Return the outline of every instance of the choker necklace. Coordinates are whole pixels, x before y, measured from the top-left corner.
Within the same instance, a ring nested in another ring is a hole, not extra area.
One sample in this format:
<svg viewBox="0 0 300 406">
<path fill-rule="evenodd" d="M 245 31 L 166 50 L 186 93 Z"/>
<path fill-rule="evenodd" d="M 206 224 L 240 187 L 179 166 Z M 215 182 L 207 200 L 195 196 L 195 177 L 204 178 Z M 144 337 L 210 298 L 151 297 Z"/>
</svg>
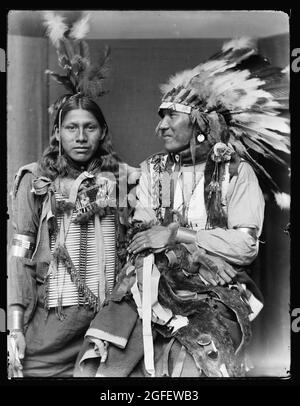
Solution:
<svg viewBox="0 0 300 406">
<path fill-rule="evenodd" d="M 176 152 L 172 152 L 168 154 L 170 160 L 175 163 L 180 163 L 181 166 L 191 166 L 193 165 L 193 161 L 190 149 L 190 148 L 189 144 L 184 150 Z M 207 161 L 207 157 L 212 147 L 210 143 L 207 141 L 205 141 L 200 144 L 196 145 L 195 150 L 195 164 L 199 164 Z"/>
<path fill-rule="evenodd" d="M 101 164 L 101 160 L 98 158 L 93 158 L 87 162 L 77 162 L 68 156 L 65 156 L 68 166 L 68 174 L 72 176 L 77 176 L 81 173 L 85 171 L 91 172 L 99 168 Z"/>
</svg>

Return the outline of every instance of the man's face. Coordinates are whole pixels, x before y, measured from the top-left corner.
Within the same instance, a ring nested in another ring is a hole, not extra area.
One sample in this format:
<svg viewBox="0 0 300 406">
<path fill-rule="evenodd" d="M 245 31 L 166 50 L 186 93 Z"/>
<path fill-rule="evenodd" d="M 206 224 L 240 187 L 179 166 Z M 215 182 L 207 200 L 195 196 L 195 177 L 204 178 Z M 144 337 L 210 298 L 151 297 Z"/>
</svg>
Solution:
<svg viewBox="0 0 300 406">
<path fill-rule="evenodd" d="M 178 152 L 182 150 L 187 147 L 192 136 L 192 124 L 190 118 L 188 114 L 175 111 L 167 109 L 163 109 L 160 113 L 162 119 L 158 127 L 158 137 L 163 141 L 164 147 L 167 152 Z"/>
<path fill-rule="evenodd" d="M 102 130 L 97 120 L 92 113 L 86 110 L 80 109 L 72 110 L 67 113 L 61 125 L 61 141 L 64 153 L 77 162 L 86 162 L 90 160 L 97 150 L 102 137 Z M 57 131 L 57 139 L 59 139 L 59 135 Z"/>
</svg>

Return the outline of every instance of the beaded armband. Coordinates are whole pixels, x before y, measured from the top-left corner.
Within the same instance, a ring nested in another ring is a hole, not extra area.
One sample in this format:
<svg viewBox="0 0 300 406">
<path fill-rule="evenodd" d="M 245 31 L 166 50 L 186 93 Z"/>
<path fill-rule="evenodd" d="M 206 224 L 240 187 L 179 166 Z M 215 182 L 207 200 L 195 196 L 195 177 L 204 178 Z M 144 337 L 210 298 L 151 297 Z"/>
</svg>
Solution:
<svg viewBox="0 0 300 406">
<path fill-rule="evenodd" d="M 11 249 L 11 255 L 16 257 L 31 258 L 35 248 L 35 237 L 27 235 L 21 234 L 15 234 L 13 237 Z"/>
</svg>

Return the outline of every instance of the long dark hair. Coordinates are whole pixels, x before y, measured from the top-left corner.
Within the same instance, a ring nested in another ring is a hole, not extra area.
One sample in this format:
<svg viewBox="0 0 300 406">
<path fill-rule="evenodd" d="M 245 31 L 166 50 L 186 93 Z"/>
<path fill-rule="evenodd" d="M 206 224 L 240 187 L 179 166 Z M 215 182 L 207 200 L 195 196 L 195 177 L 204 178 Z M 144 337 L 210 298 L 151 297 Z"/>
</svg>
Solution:
<svg viewBox="0 0 300 406">
<path fill-rule="evenodd" d="M 104 134 L 104 137 L 100 143 L 93 159 L 98 158 L 101 162 L 100 167 L 101 171 L 110 172 L 114 173 L 117 178 L 118 171 L 118 163 L 122 161 L 114 150 L 106 121 L 98 104 L 89 97 L 79 94 L 74 95 L 65 95 L 61 97 L 62 103 L 61 107 L 57 111 L 55 119 L 53 123 L 52 134 L 49 145 L 43 153 L 39 161 L 39 166 L 43 175 L 48 177 L 53 180 L 59 175 L 64 176 L 68 174 L 69 168 L 68 162 L 62 151 L 62 156 L 59 156 L 59 143 L 55 135 L 56 128 L 59 128 L 59 119 L 61 123 L 69 111 L 77 109 L 81 109 L 89 111 L 97 120 Z"/>
</svg>

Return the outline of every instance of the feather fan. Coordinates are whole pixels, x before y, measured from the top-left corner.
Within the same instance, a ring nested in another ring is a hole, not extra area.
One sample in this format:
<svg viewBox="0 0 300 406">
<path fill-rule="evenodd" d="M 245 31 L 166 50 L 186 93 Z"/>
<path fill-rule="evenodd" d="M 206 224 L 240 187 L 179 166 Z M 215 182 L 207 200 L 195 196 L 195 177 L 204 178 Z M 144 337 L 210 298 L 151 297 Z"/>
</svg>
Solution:
<svg viewBox="0 0 300 406">
<path fill-rule="evenodd" d="M 64 17 L 60 15 L 55 15 L 55 13 L 51 11 L 44 13 L 44 24 L 47 30 L 46 29 L 46 34 L 50 39 L 55 47 L 59 47 L 59 42 L 63 39 L 65 34 L 68 30 L 69 29 L 67 24 L 65 24 L 65 17 Z"/>
<path fill-rule="evenodd" d="M 68 26 L 65 21 L 65 16 L 57 15 L 53 12 L 44 12 L 44 24 L 46 28 L 46 32 L 57 51 L 59 65 L 67 74 L 61 75 L 55 72 L 48 70 L 45 71 L 58 83 L 64 85 L 68 92 L 74 94 L 78 93 L 95 98 L 108 92 L 104 88 L 104 84 L 105 80 L 108 76 L 110 68 L 110 49 L 106 47 L 103 60 L 100 64 L 91 63 L 88 44 L 84 40 L 89 30 L 89 14 L 82 15 L 80 19 L 73 23 L 72 26 Z"/>
</svg>

